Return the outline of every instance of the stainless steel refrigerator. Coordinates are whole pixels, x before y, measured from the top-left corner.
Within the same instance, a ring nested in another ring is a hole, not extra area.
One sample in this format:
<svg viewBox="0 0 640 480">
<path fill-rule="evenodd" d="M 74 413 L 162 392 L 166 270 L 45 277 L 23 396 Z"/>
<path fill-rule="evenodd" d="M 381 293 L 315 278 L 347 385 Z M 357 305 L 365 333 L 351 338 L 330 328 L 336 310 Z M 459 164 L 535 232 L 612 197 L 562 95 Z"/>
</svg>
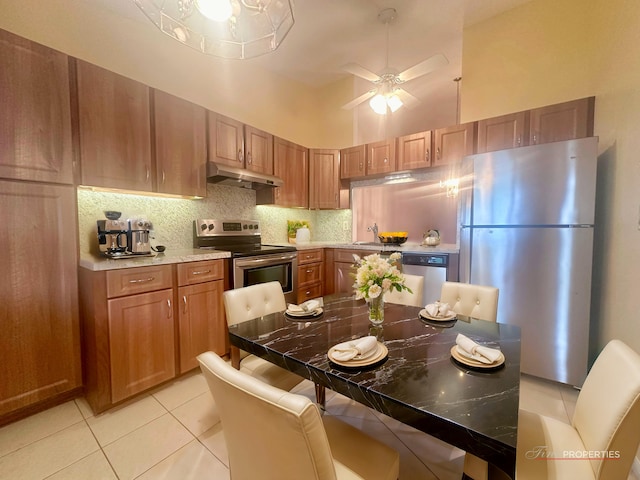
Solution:
<svg viewBox="0 0 640 480">
<path fill-rule="evenodd" d="M 597 136 L 583 139 L 499 151 L 465 157 L 463 166 L 464 178 L 461 192 L 462 220 L 460 235 L 460 281 L 477 284 L 499 287 L 498 322 L 518 325 L 522 332 L 522 373 L 581 387 L 587 373 L 589 334 L 597 152 Z"/>
</svg>

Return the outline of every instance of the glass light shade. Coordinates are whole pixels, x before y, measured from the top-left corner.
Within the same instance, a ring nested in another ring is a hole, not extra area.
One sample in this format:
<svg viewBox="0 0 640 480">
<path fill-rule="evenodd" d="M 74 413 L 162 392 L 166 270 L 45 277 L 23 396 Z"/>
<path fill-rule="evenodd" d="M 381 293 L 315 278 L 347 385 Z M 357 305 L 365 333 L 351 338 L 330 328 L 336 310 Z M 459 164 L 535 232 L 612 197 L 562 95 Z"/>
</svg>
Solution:
<svg viewBox="0 0 640 480">
<path fill-rule="evenodd" d="M 393 112 L 394 112 L 403 106 L 403 102 L 401 100 L 396 94 L 389 96 L 387 99 L 387 104 L 392 113 Z"/>
<path fill-rule="evenodd" d="M 232 8 L 230 0 L 196 0 L 196 6 L 200 13 L 209 19 L 220 22 L 228 20 L 232 15 Z"/>
<path fill-rule="evenodd" d="M 294 24 L 292 0 L 133 0 L 142 11 L 161 31 L 175 39 L 203 53 L 230 59 L 244 59 L 256 57 L 274 51 L 280 45 Z M 208 18 L 210 5 L 225 2 L 231 6 L 232 15 L 227 21 L 215 22 Z"/>
<path fill-rule="evenodd" d="M 368 103 L 375 113 L 382 115 L 386 114 L 387 106 L 387 102 L 384 96 L 378 93 Z"/>
</svg>

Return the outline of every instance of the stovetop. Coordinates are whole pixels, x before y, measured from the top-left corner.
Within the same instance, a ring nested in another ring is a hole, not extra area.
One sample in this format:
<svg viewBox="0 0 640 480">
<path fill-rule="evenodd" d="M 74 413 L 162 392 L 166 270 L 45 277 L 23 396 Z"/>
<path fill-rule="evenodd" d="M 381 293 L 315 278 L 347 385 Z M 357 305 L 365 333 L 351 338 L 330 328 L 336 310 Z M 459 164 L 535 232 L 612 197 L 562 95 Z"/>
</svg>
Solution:
<svg viewBox="0 0 640 480">
<path fill-rule="evenodd" d="M 297 248 L 293 247 L 259 244 L 257 245 L 223 245 L 212 247 L 214 246 L 201 246 L 197 248 L 206 249 L 224 251 L 230 252 L 233 258 L 247 257 L 261 255 L 273 254 L 291 252 L 295 252 Z"/>
</svg>

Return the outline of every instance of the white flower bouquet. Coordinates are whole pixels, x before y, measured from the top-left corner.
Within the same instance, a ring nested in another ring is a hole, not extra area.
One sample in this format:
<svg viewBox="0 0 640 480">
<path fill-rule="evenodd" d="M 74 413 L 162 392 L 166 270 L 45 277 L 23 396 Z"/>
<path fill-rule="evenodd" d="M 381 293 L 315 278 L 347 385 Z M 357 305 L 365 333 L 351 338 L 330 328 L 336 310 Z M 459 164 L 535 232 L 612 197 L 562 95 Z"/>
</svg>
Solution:
<svg viewBox="0 0 640 480">
<path fill-rule="evenodd" d="M 366 256 L 362 258 L 355 256 L 357 269 L 355 273 L 355 282 L 353 285 L 354 291 L 357 299 L 374 299 L 393 289 L 400 291 L 404 289 L 412 293 L 412 291 L 404 285 L 405 280 L 403 275 L 394 264 L 400 259 L 401 254 L 396 252 L 391 254 L 388 258 L 383 258 L 377 253 Z"/>
</svg>

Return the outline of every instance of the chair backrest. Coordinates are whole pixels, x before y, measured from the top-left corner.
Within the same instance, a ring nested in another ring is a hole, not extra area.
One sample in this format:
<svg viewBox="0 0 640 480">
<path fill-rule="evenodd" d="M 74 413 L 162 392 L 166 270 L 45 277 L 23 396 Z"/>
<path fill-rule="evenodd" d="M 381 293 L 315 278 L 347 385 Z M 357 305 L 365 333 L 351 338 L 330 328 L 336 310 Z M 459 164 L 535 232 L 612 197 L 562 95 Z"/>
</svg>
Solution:
<svg viewBox="0 0 640 480">
<path fill-rule="evenodd" d="M 442 286 L 440 301 L 449 304 L 453 311 L 459 314 L 483 320 L 496 322 L 499 290 L 498 288 L 494 287 L 455 282 L 444 282 Z"/>
<path fill-rule="evenodd" d="M 586 450 L 590 452 L 613 452 L 620 457 L 605 461 L 600 458 L 590 459 L 596 479 L 608 480 L 627 479 L 640 442 L 640 356 L 620 340 L 611 340 L 599 355 L 590 371 L 578 397 L 572 423 L 580 435 Z"/>
<path fill-rule="evenodd" d="M 290 393 L 262 382 L 234 368 L 213 352 L 206 352 L 197 357 L 218 408 L 228 451 L 231 477 L 235 480 L 274 479 L 301 479 L 336 480 L 336 472 L 327 435 L 317 406 L 304 396 Z"/>
<path fill-rule="evenodd" d="M 234 325 L 255 318 L 286 309 L 286 302 L 281 284 L 277 281 L 273 281 L 236 289 L 225 291 L 223 297 L 226 317 L 228 325 Z"/>
<path fill-rule="evenodd" d="M 406 305 L 419 306 L 423 306 L 424 276 L 404 274 L 405 282 L 406 286 L 411 289 L 412 294 L 405 290 L 399 292 L 396 290 L 392 290 L 386 293 L 384 298 L 385 302 Z"/>
</svg>

